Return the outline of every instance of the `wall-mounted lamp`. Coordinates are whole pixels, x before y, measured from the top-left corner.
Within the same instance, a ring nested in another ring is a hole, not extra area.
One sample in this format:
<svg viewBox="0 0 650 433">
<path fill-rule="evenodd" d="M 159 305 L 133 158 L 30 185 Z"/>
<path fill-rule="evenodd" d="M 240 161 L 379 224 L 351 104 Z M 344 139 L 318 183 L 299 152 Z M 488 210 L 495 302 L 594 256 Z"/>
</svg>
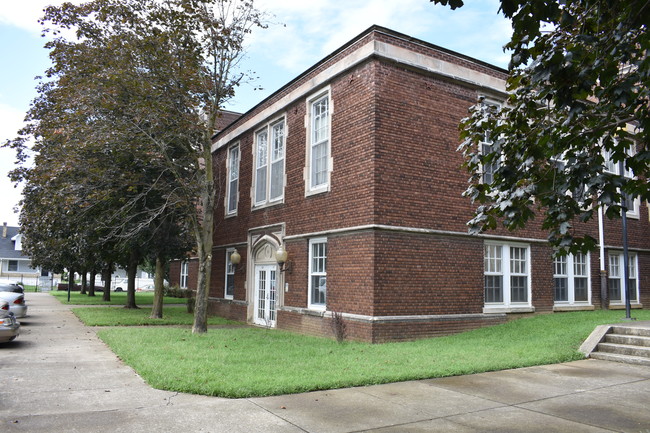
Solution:
<svg viewBox="0 0 650 433">
<path fill-rule="evenodd" d="M 241 261 L 241 257 L 237 250 L 236 249 L 231 253 L 230 257 L 230 261 L 233 266 L 233 270 L 236 272 L 237 267 L 240 263 Z"/>
<path fill-rule="evenodd" d="M 291 274 L 292 262 L 288 258 L 288 254 L 285 248 L 281 244 L 275 254 L 276 261 L 280 267 L 280 272 L 284 272 L 287 271 Z"/>
</svg>

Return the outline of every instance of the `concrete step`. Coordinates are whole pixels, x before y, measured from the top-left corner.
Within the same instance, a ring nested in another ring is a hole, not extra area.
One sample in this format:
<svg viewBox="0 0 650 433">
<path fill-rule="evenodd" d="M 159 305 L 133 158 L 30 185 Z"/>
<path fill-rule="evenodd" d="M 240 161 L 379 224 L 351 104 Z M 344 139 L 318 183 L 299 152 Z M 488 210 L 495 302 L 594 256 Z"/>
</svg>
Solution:
<svg viewBox="0 0 650 433">
<path fill-rule="evenodd" d="M 611 333 L 615 334 L 626 335 L 632 335 L 637 336 L 650 337 L 650 328 L 642 327 L 626 326 L 616 325 L 611 327 Z"/>
<path fill-rule="evenodd" d="M 597 352 L 602 352 L 613 353 L 621 355 L 624 355 L 650 358 L 650 347 L 639 346 L 622 344 L 606 343 L 599 343 L 597 346 Z"/>
<path fill-rule="evenodd" d="M 615 334 L 607 334 L 605 337 L 605 342 L 609 343 L 629 345 L 638 346 L 650 347 L 650 337 L 633 335 Z"/>
<path fill-rule="evenodd" d="M 621 355 L 612 353 L 600 352 L 593 352 L 590 354 L 590 358 L 602 360 L 618 362 L 639 365 L 650 366 L 650 358 L 633 356 Z"/>
</svg>

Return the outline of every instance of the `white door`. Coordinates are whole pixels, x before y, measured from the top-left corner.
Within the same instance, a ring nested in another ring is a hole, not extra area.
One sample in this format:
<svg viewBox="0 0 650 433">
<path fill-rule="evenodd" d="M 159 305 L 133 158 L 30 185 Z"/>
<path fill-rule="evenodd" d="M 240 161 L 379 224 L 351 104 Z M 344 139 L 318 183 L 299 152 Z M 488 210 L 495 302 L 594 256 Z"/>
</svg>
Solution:
<svg viewBox="0 0 650 433">
<path fill-rule="evenodd" d="M 277 265 L 257 265 L 255 268 L 255 296 L 254 323 L 262 326 L 275 327 L 276 321 L 276 295 L 277 297 L 276 285 Z"/>
</svg>

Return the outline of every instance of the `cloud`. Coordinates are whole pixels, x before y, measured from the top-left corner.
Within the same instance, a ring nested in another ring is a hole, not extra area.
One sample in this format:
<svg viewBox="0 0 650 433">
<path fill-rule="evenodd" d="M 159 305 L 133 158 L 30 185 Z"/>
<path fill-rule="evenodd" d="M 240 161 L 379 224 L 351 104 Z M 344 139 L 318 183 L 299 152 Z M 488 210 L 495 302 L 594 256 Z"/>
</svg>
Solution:
<svg viewBox="0 0 650 433">
<path fill-rule="evenodd" d="M 40 33 L 42 26 L 38 23 L 38 19 L 42 17 L 44 8 L 49 5 L 56 2 L 49 0 L 31 0 L 29 1 L 5 1 L 0 9 L 0 23 L 11 25 L 17 27 L 36 33 Z"/>
</svg>

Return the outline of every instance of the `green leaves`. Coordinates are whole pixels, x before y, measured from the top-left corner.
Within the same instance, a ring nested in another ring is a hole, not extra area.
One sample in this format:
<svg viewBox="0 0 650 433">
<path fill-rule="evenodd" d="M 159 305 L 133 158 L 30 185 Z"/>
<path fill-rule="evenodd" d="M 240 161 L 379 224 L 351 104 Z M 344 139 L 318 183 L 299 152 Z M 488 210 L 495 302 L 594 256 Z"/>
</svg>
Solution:
<svg viewBox="0 0 650 433">
<path fill-rule="evenodd" d="M 535 1 L 501 0 L 501 12 L 512 21 L 514 33 L 506 48 L 511 50 L 510 74 L 507 83 L 510 95 L 505 106 L 492 114 L 482 105 L 475 106 L 461 124 L 462 150 L 466 159 L 465 166 L 471 175 L 469 188 L 465 194 L 479 204 L 475 216 L 468 224 L 473 232 L 490 230 L 502 225 L 512 230 L 525 226 L 536 214 L 543 218 L 542 227 L 549 231 L 550 243 L 577 251 L 595 247 L 595 240 L 581 234 L 581 224 L 592 219 L 598 207 L 604 207 L 609 217 L 620 217 L 622 192 L 645 201 L 650 200 L 649 173 L 650 93 L 647 26 L 650 9 L 646 0 L 631 0 L 612 2 L 601 0 Z M 499 164 L 488 184 L 481 175 L 485 168 L 497 160 Z M 618 169 L 618 161 L 623 161 L 624 173 Z"/>
</svg>

